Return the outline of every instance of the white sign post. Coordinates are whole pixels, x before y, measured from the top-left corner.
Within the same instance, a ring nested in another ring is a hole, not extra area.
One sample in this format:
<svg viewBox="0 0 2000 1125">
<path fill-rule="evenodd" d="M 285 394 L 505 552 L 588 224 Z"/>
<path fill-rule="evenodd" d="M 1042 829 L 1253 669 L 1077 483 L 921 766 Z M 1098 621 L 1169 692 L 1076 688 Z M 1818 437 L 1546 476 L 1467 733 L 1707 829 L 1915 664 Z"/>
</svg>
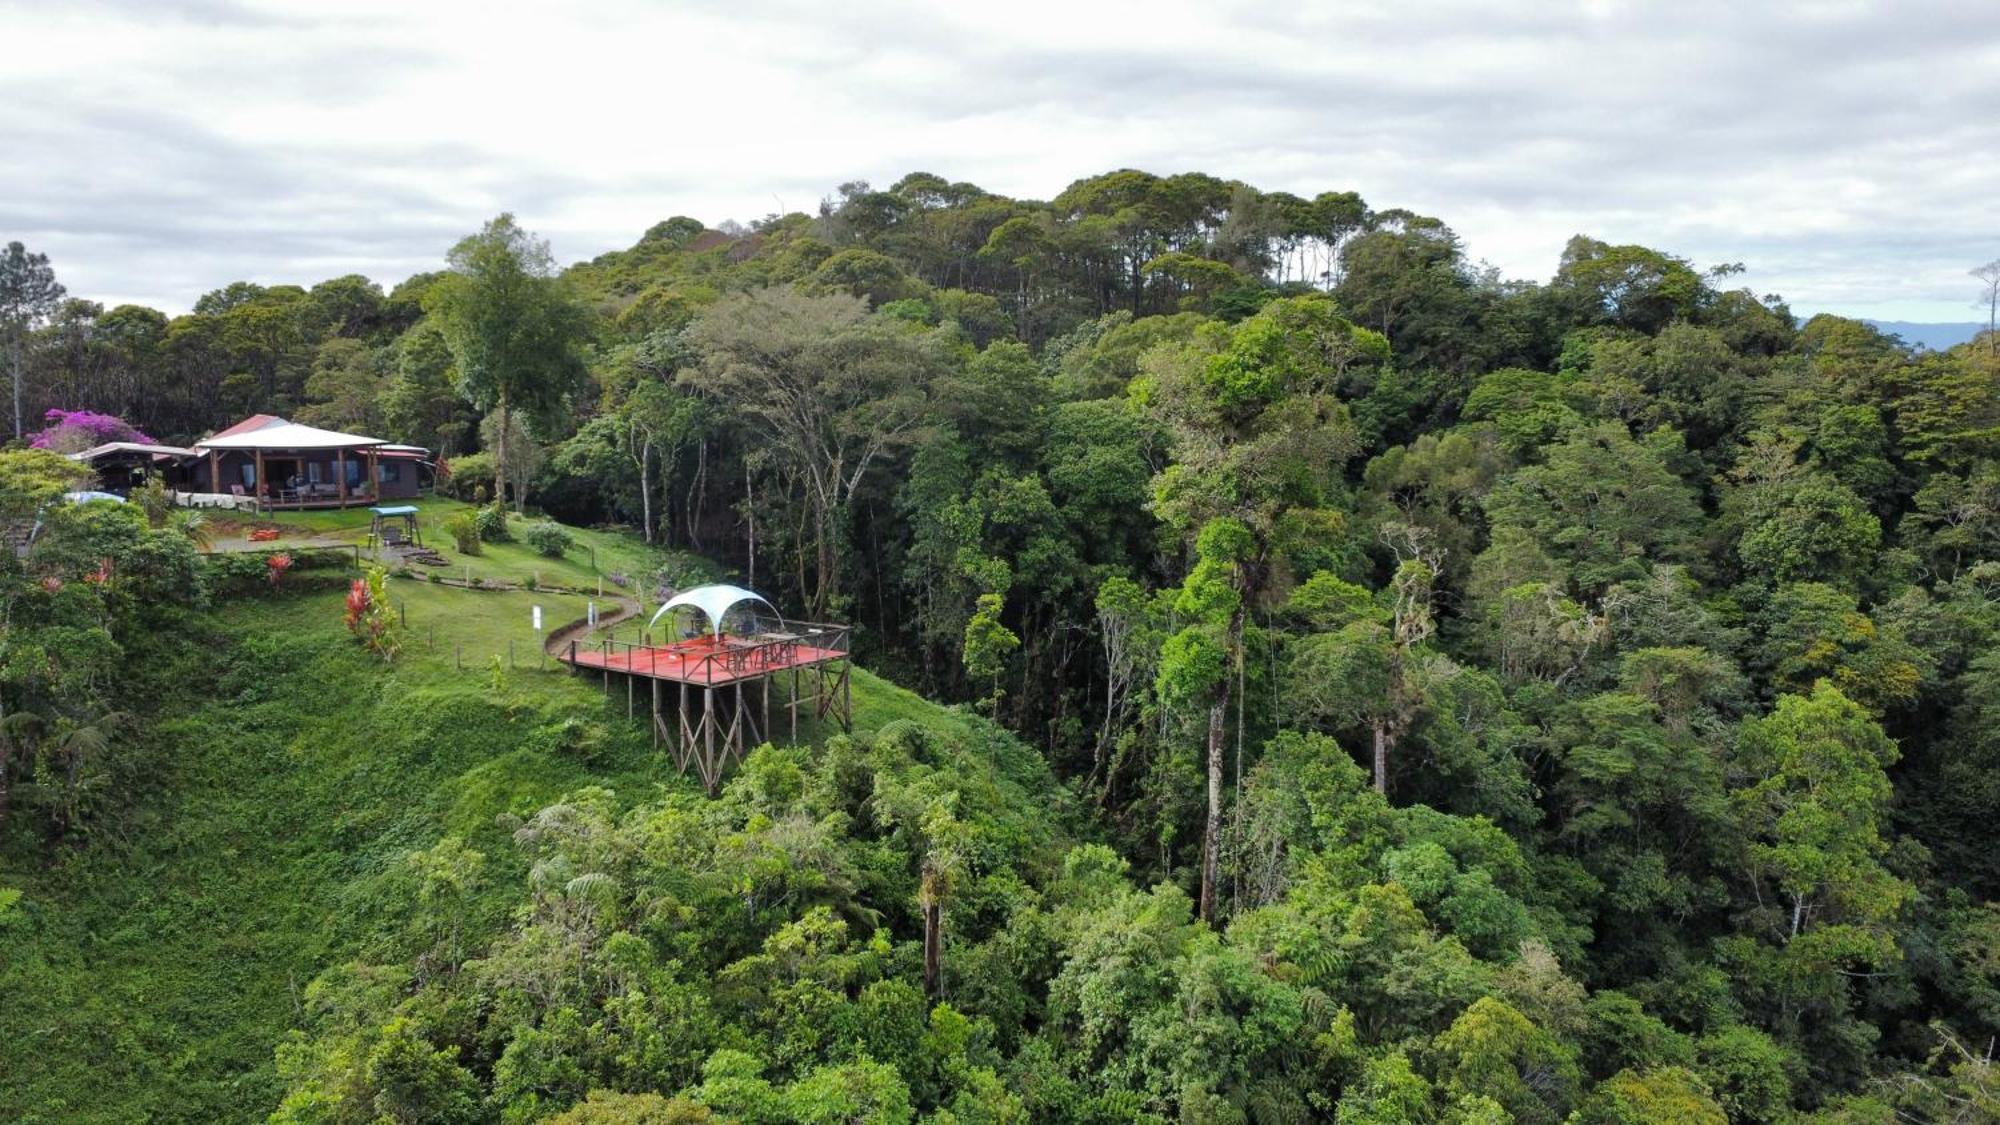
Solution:
<svg viewBox="0 0 2000 1125">
<path fill-rule="evenodd" d="M 543 626 L 543 613 L 542 606 L 538 604 L 532 607 L 532 613 L 533 629 L 538 632 L 542 630 Z"/>
</svg>

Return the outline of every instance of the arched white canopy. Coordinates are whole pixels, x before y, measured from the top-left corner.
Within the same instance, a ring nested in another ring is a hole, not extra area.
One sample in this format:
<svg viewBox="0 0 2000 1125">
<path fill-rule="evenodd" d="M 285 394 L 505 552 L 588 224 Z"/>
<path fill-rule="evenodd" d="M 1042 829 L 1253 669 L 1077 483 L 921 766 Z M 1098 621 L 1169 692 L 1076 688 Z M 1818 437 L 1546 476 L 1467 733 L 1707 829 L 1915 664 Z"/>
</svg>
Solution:
<svg viewBox="0 0 2000 1125">
<path fill-rule="evenodd" d="M 679 594 L 661 606 L 649 623 L 649 629 L 657 625 L 660 619 L 675 609 L 684 606 L 691 606 L 700 610 L 709 619 L 712 635 L 719 635 L 724 616 L 733 607 L 745 601 L 758 601 L 777 612 L 775 607 L 766 599 L 752 591 L 734 585 L 718 584 L 698 587 Z"/>
</svg>

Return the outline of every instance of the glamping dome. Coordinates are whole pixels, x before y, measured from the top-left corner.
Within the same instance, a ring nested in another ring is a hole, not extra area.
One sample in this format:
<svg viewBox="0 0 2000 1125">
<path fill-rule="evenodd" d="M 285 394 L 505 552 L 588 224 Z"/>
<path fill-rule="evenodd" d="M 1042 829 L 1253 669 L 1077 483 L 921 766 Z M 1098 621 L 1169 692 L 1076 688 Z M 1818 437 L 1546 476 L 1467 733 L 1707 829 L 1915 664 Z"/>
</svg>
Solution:
<svg viewBox="0 0 2000 1125">
<path fill-rule="evenodd" d="M 648 624 L 649 629 L 657 626 L 660 620 L 676 609 L 691 607 L 700 611 L 707 619 L 711 635 L 719 637 L 722 633 L 725 617 L 736 607 L 751 602 L 763 604 L 782 623 L 782 617 L 768 600 L 752 591 L 734 585 L 716 584 L 693 588 L 674 597 L 661 606 Z"/>
</svg>

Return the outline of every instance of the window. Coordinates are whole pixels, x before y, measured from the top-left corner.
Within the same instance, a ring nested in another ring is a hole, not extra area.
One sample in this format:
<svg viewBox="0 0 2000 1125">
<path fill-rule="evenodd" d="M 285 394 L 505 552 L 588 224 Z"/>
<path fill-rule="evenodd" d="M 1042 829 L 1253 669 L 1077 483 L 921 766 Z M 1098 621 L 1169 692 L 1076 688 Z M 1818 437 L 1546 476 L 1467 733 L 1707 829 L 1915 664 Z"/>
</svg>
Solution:
<svg viewBox="0 0 2000 1125">
<path fill-rule="evenodd" d="M 383 483 L 400 483 L 401 467 L 398 462 L 389 461 L 378 462 L 378 482 Z"/>
</svg>

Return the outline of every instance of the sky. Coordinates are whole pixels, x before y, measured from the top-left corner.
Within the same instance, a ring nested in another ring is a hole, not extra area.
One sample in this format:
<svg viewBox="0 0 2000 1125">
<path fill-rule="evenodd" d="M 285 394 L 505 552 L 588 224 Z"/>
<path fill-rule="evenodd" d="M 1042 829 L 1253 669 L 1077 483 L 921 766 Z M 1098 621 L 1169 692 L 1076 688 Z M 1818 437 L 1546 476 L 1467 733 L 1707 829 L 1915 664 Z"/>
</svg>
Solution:
<svg viewBox="0 0 2000 1125">
<path fill-rule="evenodd" d="M 2000 257 L 2000 24 L 1991 2 L 1472 3 L 1015 0 L 1006 4 L 844 0 L 551 4 L 430 0 L 124 0 L 0 0 L 0 237 L 47 253 L 72 294 L 183 312 L 203 293 L 236 280 L 306 284 L 357 271 L 386 285 L 439 265 L 451 244 L 503 209 L 546 237 L 564 263 L 631 245 L 650 224 L 679 213 L 714 223 L 813 208 L 842 181 L 888 183 L 919 169 L 1019 198 L 1048 199 L 1076 179 L 1119 168 L 1205 172 L 1295 194 L 1355 189 L 1372 205 L 1437 215 L 1505 276 L 1546 280 L 1571 234 L 1652 246 L 1706 265 L 1742 262 L 1742 283 L 1803 310 L 1916 321 L 1975 321 L 1973 266 Z"/>
</svg>

